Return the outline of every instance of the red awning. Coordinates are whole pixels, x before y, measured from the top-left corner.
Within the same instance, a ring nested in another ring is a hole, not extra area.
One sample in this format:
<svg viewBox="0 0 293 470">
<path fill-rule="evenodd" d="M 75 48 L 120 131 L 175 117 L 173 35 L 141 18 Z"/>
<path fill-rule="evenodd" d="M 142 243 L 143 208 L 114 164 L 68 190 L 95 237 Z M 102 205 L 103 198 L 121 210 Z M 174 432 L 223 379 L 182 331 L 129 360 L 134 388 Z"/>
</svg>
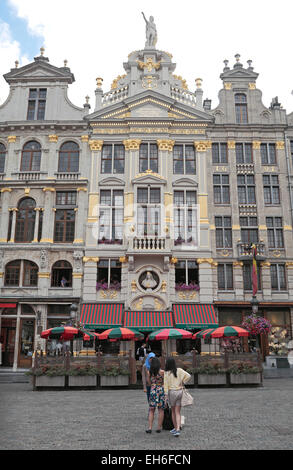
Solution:
<svg viewBox="0 0 293 470">
<path fill-rule="evenodd" d="M 153 331 L 164 328 L 172 328 L 173 326 L 172 311 L 126 311 L 124 319 L 124 327 L 130 328 L 134 328 L 140 331 Z"/>
<path fill-rule="evenodd" d="M 80 323 L 84 325 L 85 328 L 92 329 L 106 329 L 117 326 L 122 326 L 123 320 L 123 304 L 104 304 L 83 304 L 81 310 Z"/>
<path fill-rule="evenodd" d="M 16 308 L 17 304 L 15 303 L 0 303 L 0 308 Z"/>
<path fill-rule="evenodd" d="M 175 323 L 176 327 L 181 328 L 214 328 L 218 327 L 218 324 L 214 308 L 212 304 L 174 304 L 173 307 Z"/>
</svg>

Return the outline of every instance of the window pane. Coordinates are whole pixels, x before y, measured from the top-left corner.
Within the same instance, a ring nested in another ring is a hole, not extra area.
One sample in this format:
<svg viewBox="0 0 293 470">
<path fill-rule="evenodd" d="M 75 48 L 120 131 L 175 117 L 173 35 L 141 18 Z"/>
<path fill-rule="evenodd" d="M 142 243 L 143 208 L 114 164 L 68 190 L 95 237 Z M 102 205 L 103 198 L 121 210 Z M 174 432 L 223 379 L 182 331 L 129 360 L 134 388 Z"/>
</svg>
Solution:
<svg viewBox="0 0 293 470">
<path fill-rule="evenodd" d="M 160 189 L 158 188 L 151 188 L 150 191 L 150 203 L 160 203 Z"/>
<path fill-rule="evenodd" d="M 219 144 L 217 143 L 213 143 L 212 146 L 212 159 L 213 163 L 218 163 L 220 162 L 219 151 Z"/>
<path fill-rule="evenodd" d="M 123 174 L 124 172 L 125 151 L 125 149 L 124 145 L 115 145 L 114 148 L 114 173 Z"/>
<path fill-rule="evenodd" d="M 146 188 L 138 188 L 137 193 L 138 204 L 139 203 L 148 203 L 148 189 Z"/>
<path fill-rule="evenodd" d="M 112 173 L 112 145 L 104 145 L 102 151 L 101 171 L 101 173 Z"/>
<path fill-rule="evenodd" d="M 176 174 L 182 174 L 184 173 L 183 154 L 183 146 L 181 145 L 174 145 L 173 150 L 173 173 Z"/>
</svg>

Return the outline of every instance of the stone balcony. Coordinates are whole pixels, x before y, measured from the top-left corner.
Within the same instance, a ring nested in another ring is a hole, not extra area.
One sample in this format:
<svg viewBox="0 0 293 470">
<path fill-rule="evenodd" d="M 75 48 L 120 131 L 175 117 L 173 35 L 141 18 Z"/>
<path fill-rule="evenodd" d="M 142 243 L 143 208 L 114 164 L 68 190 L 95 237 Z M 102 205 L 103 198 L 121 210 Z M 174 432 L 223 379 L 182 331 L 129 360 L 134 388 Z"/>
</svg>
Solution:
<svg viewBox="0 0 293 470">
<path fill-rule="evenodd" d="M 163 253 L 170 252 L 170 240 L 164 237 L 148 236 L 144 236 L 140 237 L 134 237 L 130 239 L 128 251 L 138 253 L 138 252 L 147 253 Z"/>
<path fill-rule="evenodd" d="M 242 261 L 248 260 L 252 260 L 253 256 L 253 255 L 250 244 L 242 242 L 238 242 L 237 245 L 238 259 Z M 266 247 L 264 243 L 262 242 L 257 242 L 259 243 L 255 243 L 257 252 L 256 259 L 262 261 L 260 260 L 264 260 L 267 258 Z"/>
</svg>

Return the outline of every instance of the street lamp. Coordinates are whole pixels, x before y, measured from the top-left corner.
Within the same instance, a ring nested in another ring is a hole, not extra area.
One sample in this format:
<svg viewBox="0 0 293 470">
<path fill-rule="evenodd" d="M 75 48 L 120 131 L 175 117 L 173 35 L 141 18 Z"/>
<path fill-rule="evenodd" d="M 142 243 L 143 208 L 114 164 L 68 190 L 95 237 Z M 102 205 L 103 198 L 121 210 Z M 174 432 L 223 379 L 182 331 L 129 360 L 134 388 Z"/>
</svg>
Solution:
<svg viewBox="0 0 293 470">
<path fill-rule="evenodd" d="M 253 296 L 251 301 L 252 311 L 254 315 L 255 313 L 255 316 L 258 312 L 258 299 L 257 301 L 256 296 Z"/>
<path fill-rule="evenodd" d="M 76 323 L 76 315 L 78 308 L 76 304 L 74 302 L 72 305 L 71 303 L 70 310 L 70 315 L 71 323 L 74 324 Z"/>
</svg>

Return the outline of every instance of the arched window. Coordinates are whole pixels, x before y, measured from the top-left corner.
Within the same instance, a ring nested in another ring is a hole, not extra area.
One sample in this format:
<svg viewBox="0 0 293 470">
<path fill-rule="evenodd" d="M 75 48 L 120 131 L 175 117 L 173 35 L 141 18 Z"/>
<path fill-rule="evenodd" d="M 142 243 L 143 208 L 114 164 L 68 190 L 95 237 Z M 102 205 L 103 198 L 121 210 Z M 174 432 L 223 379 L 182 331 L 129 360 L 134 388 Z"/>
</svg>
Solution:
<svg viewBox="0 0 293 470">
<path fill-rule="evenodd" d="M 59 156 L 58 172 L 79 172 L 79 146 L 74 142 L 70 141 L 66 142 L 60 147 Z"/>
<path fill-rule="evenodd" d="M 236 95 L 235 93 L 235 103 L 236 123 L 239 124 L 248 123 L 247 104 L 247 98 L 245 94 L 241 93 L 237 93 Z"/>
<path fill-rule="evenodd" d="M 40 171 L 41 155 L 41 146 L 38 142 L 34 141 L 29 141 L 31 142 L 28 142 L 23 146 L 21 162 L 21 166 L 20 170 L 23 171 Z"/>
<path fill-rule="evenodd" d="M 55 263 L 52 268 L 51 281 L 51 286 L 54 287 L 59 287 L 63 288 L 68 287 L 72 287 L 72 267 L 70 263 L 64 260 Z"/>
<path fill-rule="evenodd" d="M 0 173 L 4 173 L 5 167 L 6 149 L 3 143 L 0 143 Z"/>
<path fill-rule="evenodd" d="M 18 209 L 16 217 L 15 238 L 15 242 L 22 242 L 29 243 L 33 241 L 34 237 L 35 218 L 36 214 L 35 209 L 36 205 L 35 201 L 31 198 L 26 198 L 21 200 L 18 206 Z"/>
<path fill-rule="evenodd" d="M 5 286 L 37 287 L 38 283 L 38 266 L 33 262 L 26 260 L 16 260 L 7 264 L 5 268 L 5 278 L 4 282 Z"/>
</svg>

